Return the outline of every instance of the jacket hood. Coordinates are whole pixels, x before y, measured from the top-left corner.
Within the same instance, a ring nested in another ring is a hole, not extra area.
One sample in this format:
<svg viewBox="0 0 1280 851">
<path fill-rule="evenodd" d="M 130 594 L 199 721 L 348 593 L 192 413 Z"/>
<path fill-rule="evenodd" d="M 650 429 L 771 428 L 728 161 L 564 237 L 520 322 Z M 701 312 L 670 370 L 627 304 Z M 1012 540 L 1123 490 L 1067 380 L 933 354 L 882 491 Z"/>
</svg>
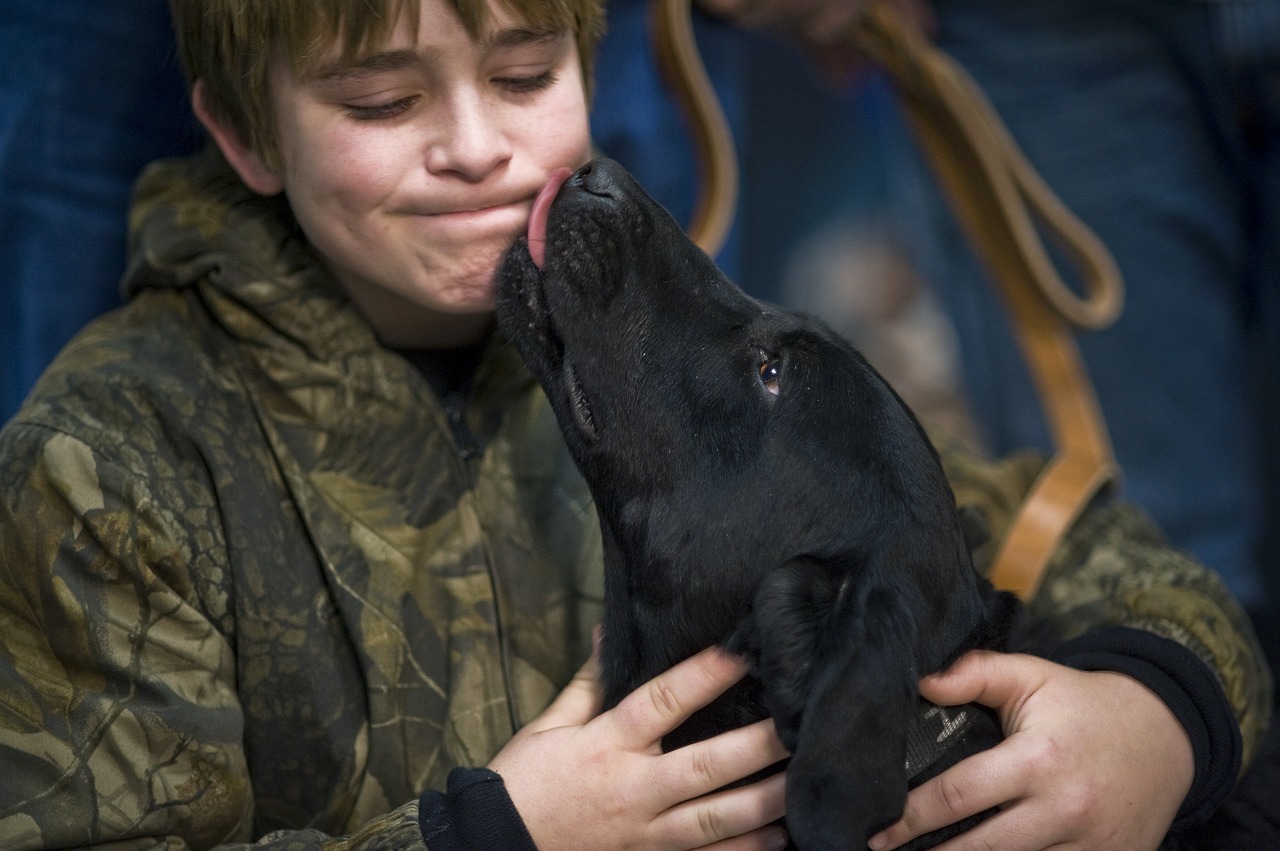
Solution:
<svg viewBox="0 0 1280 851">
<path fill-rule="evenodd" d="M 265 198 L 247 189 L 214 145 L 194 157 L 156 161 L 145 169 L 136 184 L 130 219 L 130 260 L 122 282 L 123 296 L 131 299 L 148 290 L 198 289 L 205 301 L 228 299 L 244 309 L 233 313 L 255 319 L 229 329 L 242 339 L 267 343 L 282 336 L 306 349 L 312 358 L 323 360 L 378 346 L 373 330 L 356 310 L 300 230 L 283 195 Z M 225 319 L 231 313 L 215 311 Z"/>
</svg>

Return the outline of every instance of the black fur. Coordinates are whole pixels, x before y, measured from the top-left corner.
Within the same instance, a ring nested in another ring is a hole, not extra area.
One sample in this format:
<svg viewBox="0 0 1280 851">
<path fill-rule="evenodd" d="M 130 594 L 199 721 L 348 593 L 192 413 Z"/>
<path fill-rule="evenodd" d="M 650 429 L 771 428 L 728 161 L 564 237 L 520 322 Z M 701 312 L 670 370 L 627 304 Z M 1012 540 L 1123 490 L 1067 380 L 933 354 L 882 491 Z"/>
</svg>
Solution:
<svg viewBox="0 0 1280 851">
<path fill-rule="evenodd" d="M 942 756 L 909 779 L 904 770 L 905 730 L 920 713 L 915 682 L 974 646 L 1045 650 L 1056 642 L 1046 625 L 1021 623 L 1013 597 L 995 591 L 972 570 L 965 536 L 976 534 L 968 517 L 958 517 L 935 454 L 909 411 L 855 349 L 818 321 L 757 303 L 738 290 L 616 163 L 600 159 L 573 175 L 553 204 L 544 272 L 535 267 L 523 242 L 511 250 L 501 274 L 498 315 L 503 334 L 516 345 L 546 391 L 597 504 L 606 552 L 606 615 L 602 654 L 609 705 L 687 656 L 716 642 L 750 657 L 753 674 L 666 739 L 669 749 L 771 715 L 793 756 L 788 767 L 787 826 L 802 851 L 860 848 L 869 835 L 898 818 L 907 789 L 1000 740 L 999 723 L 987 709 L 964 707 L 973 723 Z M 1207 823 L 1165 840 L 1161 851 L 1230 851 L 1280 846 L 1280 724 L 1279 717 L 1261 753 L 1227 804 Z M 926 849 L 970 827 L 981 815 L 903 846 Z"/>
<path fill-rule="evenodd" d="M 933 449 L 900 398 L 849 343 L 813 319 L 772 308 L 743 295 L 615 162 L 597 160 L 572 175 L 553 203 L 544 270 L 537 269 L 522 241 L 512 250 L 500 275 L 499 324 L 545 388 L 598 508 L 606 556 L 606 604 L 602 658 L 609 705 L 687 656 L 717 642 L 749 657 L 753 675 L 670 737 L 669 748 L 772 714 L 781 739 L 794 754 L 788 767 L 787 822 L 795 845 L 804 850 L 864 848 L 866 837 L 899 818 L 908 788 L 904 759 L 908 721 L 916 713 L 918 677 L 942 669 L 967 649 L 1002 645 L 1017 605 L 975 573 L 953 497 Z M 998 741 L 998 727 L 986 719 L 989 740 L 976 742 L 968 752 Z"/>
</svg>

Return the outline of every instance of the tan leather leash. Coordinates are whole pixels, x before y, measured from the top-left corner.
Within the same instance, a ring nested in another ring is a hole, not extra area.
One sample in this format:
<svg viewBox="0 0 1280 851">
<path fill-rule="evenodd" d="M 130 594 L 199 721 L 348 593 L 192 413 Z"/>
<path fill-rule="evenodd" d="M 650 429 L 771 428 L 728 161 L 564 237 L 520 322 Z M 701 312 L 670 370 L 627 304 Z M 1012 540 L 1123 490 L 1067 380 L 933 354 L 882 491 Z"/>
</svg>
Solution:
<svg viewBox="0 0 1280 851">
<path fill-rule="evenodd" d="M 731 130 L 700 55 L 693 30 L 690 0 L 654 0 L 650 4 L 650 30 L 657 63 L 671 93 L 684 115 L 694 141 L 699 184 L 693 216 L 686 229 L 691 239 L 713 258 L 727 238 L 736 210 L 739 176 L 737 156 Z"/>
<path fill-rule="evenodd" d="M 991 574 L 992 582 L 1027 599 L 1034 595 L 1053 551 L 1087 504 L 1120 476 L 1100 409 L 1074 340 L 1074 329 L 1098 329 L 1112 323 L 1122 308 L 1123 288 L 1119 272 L 1105 245 L 1065 207 L 1027 161 L 990 104 L 964 69 L 935 47 L 887 3 L 873 3 L 854 26 L 849 37 L 891 74 L 915 134 L 968 237 L 999 287 L 1041 401 L 1057 451 L 1045 467 L 1013 519 L 995 557 Z M 690 0 L 652 0 L 654 40 L 661 65 L 688 119 L 697 144 L 701 185 L 697 215 L 689 228 L 692 237 L 711 255 L 719 248 L 731 222 L 736 201 L 737 165 L 731 136 L 692 37 Z M 1086 294 L 1079 298 L 1059 276 L 1039 236 L 1043 229 L 1074 261 Z"/>
</svg>

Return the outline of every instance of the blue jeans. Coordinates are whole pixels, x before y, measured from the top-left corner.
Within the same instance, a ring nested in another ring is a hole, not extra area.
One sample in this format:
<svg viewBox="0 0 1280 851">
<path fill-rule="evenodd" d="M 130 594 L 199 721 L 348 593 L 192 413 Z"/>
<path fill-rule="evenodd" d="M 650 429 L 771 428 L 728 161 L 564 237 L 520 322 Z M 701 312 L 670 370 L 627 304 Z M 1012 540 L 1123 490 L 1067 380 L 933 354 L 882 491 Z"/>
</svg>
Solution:
<svg viewBox="0 0 1280 851">
<path fill-rule="evenodd" d="M 592 137 L 601 153 L 620 162 L 683 225 L 691 220 L 695 202 L 696 166 L 688 128 L 674 101 L 670 98 L 655 61 L 648 29 L 648 0 L 614 0 L 607 4 L 608 29 L 598 51 L 591 121 Z M 749 36 L 727 25 L 695 13 L 695 38 L 728 120 L 735 127 L 740 159 L 746 101 L 745 78 Z M 741 244 L 740 216 L 736 216 L 733 228 L 716 259 L 731 277 L 735 277 Z"/>
<path fill-rule="evenodd" d="M 142 165 L 160 155 L 191 150 L 198 144 L 163 0 L 130 0 L 105 3 L 82 0 L 9 0 L 0 6 L 0 164 L 0 367 L 0 422 L 10 417 L 49 360 L 85 322 L 118 303 L 117 285 L 125 264 L 127 207 L 132 181 Z"/>
<path fill-rule="evenodd" d="M 724 271 L 752 295 L 772 301 L 782 298 L 778 287 L 788 260 L 820 226 L 834 218 L 847 215 L 870 219 L 881 216 L 887 191 L 882 157 L 902 144 L 898 138 L 883 144 L 878 129 L 889 96 L 881 79 L 867 77 L 836 87 L 796 45 L 768 31 L 744 31 L 694 11 L 694 29 L 699 49 L 734 134 L 741 172 L 738 207 L 728 239 L 715 259 Z M 621 162 L 679 222 L 688 223 L 693 213 L 696 172 L 689 129 L 669 94 L 656 65 L 647 28 L 648 0 L 614 0 L 608 3 L 608 27 L 595 68 L 596 88 L 591 118 L 593 137 L 601 152 Z"/>
<path fill-rule="evenodd" d="M 1280 4 L 1274 0 L 1204 3 L 1170 0 L 937 0 L 940 44 L 975 75 L 1034 164 L 1063 198 L 1110 246 L 1126 279 L 1128 303 L 1113 329 L 1080 335 L 1081 350 L 1095 383 L 1124 474 L 1123 495 L 1150 510 L 1174 542 L 1217 570 L 1246 605 L 1257 612 L 1280 598 L 1280 524 L 1277 520 L 1280 371 L 1280 220 Z M 1040 410 L 999 303 L 934 188 L 920 180 L 904 208 L 928 277 L 938 288 L 958 329 L 967 388 L 993 451 L 1049 444 Z"/>
</svg>

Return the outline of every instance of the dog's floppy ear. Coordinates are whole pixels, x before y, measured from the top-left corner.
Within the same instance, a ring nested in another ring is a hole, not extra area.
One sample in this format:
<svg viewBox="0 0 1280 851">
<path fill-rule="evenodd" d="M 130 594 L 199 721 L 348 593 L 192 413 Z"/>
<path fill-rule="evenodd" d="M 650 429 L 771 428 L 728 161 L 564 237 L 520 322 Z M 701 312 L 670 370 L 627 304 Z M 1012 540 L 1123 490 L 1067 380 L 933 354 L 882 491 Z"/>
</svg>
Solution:
<svg viewBox="0 0 1280 851">
<path fill-rule="evenodd" d="M 867 838 L 899 817 L 908 791 L 905 773 L 906 729 L 916 701 L 916 673 L 912 668 L 917 627 L 898 591 L 874 578 L 881 573 L 869 566 L 835 566 L 811 559 L 796 559 L 769 573 L 759 586 L 751 615 L 732 644 L 755 662 L 757 675 L 766 685 L 765 700 L 783 742 L 794 754 L 787 769 L 787 826 L 798 846 L 815 851 L 865 847 Z"/>
</svg>

